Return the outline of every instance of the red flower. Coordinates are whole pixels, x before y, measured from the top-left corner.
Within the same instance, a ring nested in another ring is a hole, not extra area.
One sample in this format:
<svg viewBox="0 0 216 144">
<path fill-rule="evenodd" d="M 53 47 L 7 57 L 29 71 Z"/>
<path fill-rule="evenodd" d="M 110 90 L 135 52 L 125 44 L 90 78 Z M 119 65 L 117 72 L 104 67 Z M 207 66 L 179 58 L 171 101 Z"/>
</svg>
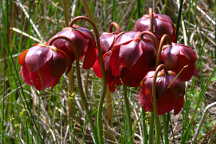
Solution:
<svg viewBox="0 0 216 144">
<path fill-rule="evenodd" d="M 67 54 L 63 51 L 58 49 L 53 46 L 51 46 L 40 44 L 38 44 L 34 46 L 27 50 L 26 50 L 19 55 L 19 64 L 22 64 L 21 68 L 20 73 L 24 81 L 28 84 L 36 87 L 36 89 L 41 90 L 45 89 L 46 88 L 55 86 L 64 72 L 69 70 L 71 63 L 72 63 Z"/>
<path fill-rule="evenodd" d="M 104 32 L 101 35 L 99 39 L 100 41 L 100 45 L 102 50 L 104 66 L 105 66 L 105 70 L 107 83 L 109 87 L 109 90 L 113 92 L 115 90 L 116 86 L 121 84 L 120 78 L 119 76 L 115 76 L 111 73 L 109 64 L 110 60 L 110 56 L 111 56 L 112 52 L 111 50 L 117 39 L 122 33 L 120 33 L 120 29 L 117 23 L 113 22 L 110 25 L 110 32 Z M 95 64 L 93 65 L 93 69 L 97 77 L 102 78 L 102 73 L 100 67 L 99 60 L 97 57 Z M 111 32 L 112 31 L 112 27 L 113 27 L 115 26 L 117 30 L 115 32 Z"/>
<path fill-rule="evenodd" d="M 103 56 L 103 59 L 105 70 L 107 83 L 109 87 L 109 89 L 112 93 L 115 90 L 116 86 L 120 85 L 121 83 L 120 78 L 119 76 L 115 76 L 111 73 L 109 64 L 110 60 L 110 57 L 112 53 L 111 49 L 110 51 L 106 52 Z M 100 67 L 99 61 L 97 60 L 94 65 L 93 68 L 94 71 L 97 77 L 102 78 L 102 73 Z"/>
<path fill-rule="evenodd" d="M 111 49 L 114 44 L 116 40 L 119 36 L 121 33 L 113 33 L 103 32 L 100 37 L 100 44 L 102 51 L 103 54 L 110 50 L 111 50 Z"/>
<path fill-rule="evenodd" d="M 148 71 L 154 68 L 155 64 L 155 50 L 157 46 L 156 37 L 150 32 L 143 32 L 147 35 L 141 36 L 144 35 L 140 32 L 127 32 L 119 36 L 112 49 L 112 54 L 110 60 L 110 67 L 113 75 L 116 76 L 120 76 L 122 79 L 123 83 L 129 86 L 139 86 L 139 84 L 142 79 Z"/>
<path fill-rule="evenodd" d="M 83 68 L 87 69 L 93 66 L 94 63 L 96 59 L 96 46 L 94 38 L 92 34 L 88 29 L 74 25 L 72 29 L 72 27 L 67 27 L 62 30 L 52 37 L 48 42 L 49 45 L 53 45 L 59 49 L 63 50 L 66 53 L 70 56 L 72 61 L 76 58 L 80 59 L 78 58 L 84 57 L 84 59 Z"/>
<path fill-rule="evenodd" d="M 160 58 L 163 63 L 171 70 L 177 73 L 180 72 L 183 67 L 187 65 L 187 66 L 182 72 L 178 78 L 182 80 L 185 81 L 192 79 L 190 78 L 197 73 L 196 70 L 195 63 L 197 59 L 197 55 L 196 54 L 191 47 L 186 46 L 182 44 L 173 43 L 170 45 L 165 45 L 162 50 Z"/>
<path fill-rule="evenodd" d="M 135 22 L 135 31 L 150 31 L 151 29 L 151 20 L 154 28 L 155 28 L 154 33 L 158 38 L 159 40 L 165 34 L 166 34 L 171 38 L 173 42 L 176 42 L 176 31 L 172 21 L 169 16 L 162 14 L 157 14 L 153 13 L 152 15 L 150 14 L 145 15 L 139 19 Z"/>
<path fill-rule="evenodd" d="M 185 83 L 181 81 L 178 79 L 174 80 L 175 76 L 176 76 L 174 72 L 168 71 L 169 72 L 163 70 L 158 73 L 158 75 L 156 79 L 156 98 L 157 112 L 159 115 L 163 114 L 172 110 L 174 110 L 174 114 L 175 114 L 179 113 L 182 108 L 184 103 Z M 152 96 L 152 91 L 153 79 L 155 72 L 156 71 L 149 71 L 141 83 L 141 89 L 139 93 L 138 98 L 139 102 L 146 112 L 147 111 L 153 111 Z M 167 86 L 171 85 L 170 86 L 170 87 Z"/>
</svg>

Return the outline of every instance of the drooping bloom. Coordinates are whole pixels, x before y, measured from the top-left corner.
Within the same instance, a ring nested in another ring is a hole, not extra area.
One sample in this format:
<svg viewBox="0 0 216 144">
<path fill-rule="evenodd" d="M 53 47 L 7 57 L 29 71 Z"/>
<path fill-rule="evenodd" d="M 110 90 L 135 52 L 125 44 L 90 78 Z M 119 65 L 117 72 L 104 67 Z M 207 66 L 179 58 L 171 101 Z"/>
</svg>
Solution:
<svg viewBox="0 0 216 144">
<path fill-rule="evenodd" d="M 176 80 L 175 78 L 176 74 L 174 72 L 170 71 L 161 70 L 158 74 L 155 85 L 156 87 L 156 99 L 157 113 L 160 115 L 170 111 L 174 110 L 174 114 L 175 114 L 179 113 L 183 106 L 184 102 L 185 87 L 185 83 L 177 78 Z M 144 78 L 141 83 L 141 89 L 138 95 L 138 101 L 145 111 L 153 111 L 152 96 L 152 91 L 153 79 L 155 72 L 156 71 L 151 71 L 147 73 L 147 74 Z"/>
<path fill-rule="evenodd" d="M 49 45 L 53 45 L 59 49 L 60 49 L 67 53 L 70 57 L 72 61 L 76 59 L 84 58 L 83 64 L 83 68 L 87 69 L 91 67 L 92 67 L 95 62 L 96 58 L 96 44 L 92 32 L 87 29 L 83 27 L 80 27 L 76 25 L 72 26 L 74 27 L 67 27 L 62 30 L 52 37 L 48 42 Z"/>
<path fill-rule="evenodd" d="M 102 51 L 103 54 L 110 50 L 111 50 L 111 49 L 115 43 L 115 42 L 117 39 L 123 32 L 121 32 L 121 28 L 120 27 L 116 22 L 112 22 L 111 24 L 110 22 L 109 28 L 109 32 L 103 32 L 101 35 L 99 39 L 100 39 L 100 44 Z M 116 29 L 113 33 L 112 29 L 114 28 Z"/>
<path fill-rule="evenodd" d="M 165 34 L 166 34 L 171 38 L 172 42 L 176 42 L 176 30 L 174 25 L 170 17 L 166 15 L 162 14 L 150 13 L 145 15 L 136 21 L 135 24 L 134 30 L 137 31 L 150 31 L 151 29 L 151 21 L 154 29 L 154 33 L 158 38 L 159 40 Z"/>
<path fill-rule="evenodd" d="M 49 46 L 46 44 L 37 44 L 29 49 L 22 52 L 19 56 L 19 64 L 21 64 L 21 68 L 20 73 L 24 81 L 28 84 L 34 86 L 37 90 L 42 90 L 46 88 L 55 86 L 64 72 L 68 71 L 72 62 L 69 57 L 63 50 L 57 49 L 57 48 L 53 46 Z"/>
<path fill-rule="evenodd" d="M 140 32 L 127 32 L 121 35 L 120 35 L 112 49 L 112 54 L 110 60 L 110 65 L 111 71 L 114 76 L 120 76 L 124 84 L 130 86 L 139 86 L 140 81 L 141 81 L 147 72 L 155 67 L 155 50 L 157 46 L 156 37 L 150 32 L 145 32 L 145 34 L 144 34 Z"/>
<path fill-rule="evenodd" d="M 179 73 L 184 66 L 187 66 L 182 72 L 179 77 L 180 80 L 186 81 L 191 79 L 191 77 L 197 73 L 195 64 L 197 59 L 197 56 L 195 52 L 191 47 L 183 45 L 183 44 L 172 43 L 171 45 L 167 45 L 163 46 L 163 47 L 160 58 L 162 63 L 163 63 L 171 70 L 177 73 Z"/>
<path fill-rule="evenodd" d="M 106 75 L 107 85 L 109 86 L 109 90 L 113 92 L 115 90 L 116 86 L 121 84 L 120 77 L 118 76 L 114 76 L 110 70 L 110 64 L 109 66 L 110 59 L 111 53 L 112 55 L 112 50 L 111 50 L 116 41 L 121 34 L 119 29 L 116 30 L 118 31 L 112 32 L 103 32 L 100 37 L 99 39 L 100 41 L 100 45 L 102 50 L 104 66 L 105 66 L 105 71 Z M 96 59 L 96 61 L 94 65 L 93 64 L 93 69 L 97 77 L 102 78 L 102 73 L 100 68 L 99 59 Z"/>
<path fill-rule="evenodd" d="M 116 86 L 120 85 L 121 83 L 120 77 L 118 76 L 114 76 L 111 71 L 110 68 L 109 61 L 110 63 L 110 57 L 112 53 L 112 51 L 110 50 L 103 55 L 103 59 L 106 75 L 106 79 L 108 87 L 109 85 L 109 89 L 112 93 L 115 90 Z M 97 77 L 102 78 L 102 73 L 100 67 L 99 61 L 97 60 L 94 65 L 93 68 L 94 71 Z"/>
</svg>

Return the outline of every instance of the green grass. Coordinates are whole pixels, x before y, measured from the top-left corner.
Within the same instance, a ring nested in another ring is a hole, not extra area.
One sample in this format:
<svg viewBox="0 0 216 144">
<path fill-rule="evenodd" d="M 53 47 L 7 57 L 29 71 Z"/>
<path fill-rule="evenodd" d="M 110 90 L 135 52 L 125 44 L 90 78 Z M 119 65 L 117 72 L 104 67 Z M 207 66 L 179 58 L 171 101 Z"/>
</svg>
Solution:
<svg viewBox="0 0 216 144">
<path fill-rule="evenodd" d="M 38 91 L 24 84 L 19 74 L 19 68 L 17 56 L 21 51 L 29 48 L 37 42 L 21 34 L 11 30 L 11 28 L 16 28 L 40 40 L 47 40 L 65 26 L 64 3 L 57 0 L 40 1 L 42 0 L 32 1 L 20 0 L 17 2 L 14 0 L 2 0 L 0 3 L 0 143 L 11 144 L 30 143 L 93 143 L 92 136 L 98 141 L 98 137 L 93 135 L 85 109 L 82 104 L 77 82 L 76 78 L 75 63 L 73 64 L 74 72 L 74 85 L 73 92 L 70 91 L 69 81 L 66 75 L 61 79 L 59 84 L 53 88 L 42 91 Z M 186 144 L 191 141 L 205 108 L 212 101 L 211 95 L 215 88 L 216 72 L 215 61 L 216 57 L 215 34 L 215 26 L 197 8 L 197 6 L 204 10 L 206 14 L 215 21 L 215 14 L 216 3 L 212 0 L 208 1 L 202 1 L 192 0 L 187 3 L 184 3 L 181 17 L 178 35 L 178 42 L 182 43 L 186 43 L 194 48 L 199 56 L 197 67 L 199 70 L 199 77 L 194 77 L 191 81 L 187 83 L 184 108 L 178 116 L 171 114 L 159 118 L 162 123 L 164 119 L 170 119 L 170 125 L 162 124 L 162 136 L 164 144 L 171 143 L 179 143 Z M 140 143 L 147 144 L 149 136 L 150 113 L 142 111 L 136 100 L 138 88 L 128 88 L 123 93 L 123 88 L 119 87 L 116 92 L 112 94 L 113 115 L 111 123 L 106 122 L 106 117 L 102 117 L 103 123 L 103 131 L 104 139 L 100 140 L 108 143 Z M 123 30 L 128 31 L 132 29 L 135 21 L 148 11 L 149 4 L 148 0 L 108 0 L 88 1 L 89 12 L 86 9 L 81 0 L 73 0 L 68 2 L 69 11 L 67 11 L 69 19 L 75 16 L 83 15 L 92 16 L 99 29 L 100 33 L 108 30 L 108 26 L 111 21 L 115 21 L 120 24 Z M 86 71 L 81 70 L 81 74 L 88 100 L 89 114 L 94 123 L 95 132 L 98 127 L 96 124 L 97 108 L 102 91 L 102 81 L 95 77 L 94 73 L 90 69 L 88 76 Z M 215 113 L 211 112 L 207 117 L 201 129 L 197 139 L 197 143 L 201 143 L 205 142 L 211 144 L 216 142 L 214 130 L 216 126 L 215 119 Z M 178 18 L 178 9 L 173 8 L 172 2 L 158 0 L 156 3 L 156 11 L 169 13 L 176 26 Z M 33 24 L 27 18 L 19 4 L 23 5 Z M 84 22 L 79 22 L 87 27 L 93 28 Z M 103 111 L 103 116 L 107 108 L 105 104 Z M 72 10 L 74 10 L 72 17 Z"/>
</svg>

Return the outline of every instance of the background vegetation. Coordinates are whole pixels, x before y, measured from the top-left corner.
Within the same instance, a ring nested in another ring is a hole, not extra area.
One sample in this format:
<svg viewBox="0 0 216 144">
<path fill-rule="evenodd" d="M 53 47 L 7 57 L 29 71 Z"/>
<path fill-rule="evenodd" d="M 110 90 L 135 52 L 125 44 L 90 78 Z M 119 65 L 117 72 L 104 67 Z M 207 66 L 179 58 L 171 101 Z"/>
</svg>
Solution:
<svg viewBox="0 0 216 144">
<path fill-rule="evenodd" d="M 76 75 L 73 71 L 63 77 L 58 85 L 51 89 L 47 89 L 43 91 L 38 91 L 24 84 L 19 75 L 19 66 L 17 61 L 17 57 L 22 50 L 29 48 L 39 40 L 47 40 L 66 25 L 66 19 L 81 15 L 86 15 L 92 17 L 96 23 L 100 32 L 108 31 L 108 24 L 112 21 L 119 23 L 123 30 L 128 31 L 132 29 L 135 21 L 148 11 L 148 7 L 152 7 L 152 0 L 60 0 L 1 0 L 0 3 L 0 143 L 10 144 L 17 143 L 45 143 L 49 144 L 58 143 L 93 143 L 87 119 L 81 103 L 77 85 Z M 199 56 L 197 67 L 199 70 L 199 76 L 194 78 L 187 84 L 184 108 L 180 114 L 161 117 L 161 121 L 166 118 L 170 119 L 170 124 L 168 130 L 168 136 L 163 135 L 163 139 L 164 143 L 190 143 L 207 105 L 216 100 L 216 44 L 215 31 L 216 23 L 215 19 L 216 11 L 216 4 L 214 0 L 184 0 L 183 5 L 178 41 L 194 48 Z M 146 143 L 149 119 L 149 113 L 143 112 L 137 102 L 136 98 L 137 88 L 128 88 L 127 93 L 129 100 L 129 105 L 131 116 L 128 118 L 125 111 L 125 104 L 123 98 L 123 87 L 119 87 L 117 91 L 112 94 L 112 106 L 106 101 L 103 112 L 104 130 L 105 139 L 106 143 Z M 88 101 L 91 111 L 90 115 L 95 119 L 97 105 L 101 94 L 101 80 L 97 79 L 91 69 L 82 73 L 85 91 L 88 95 Z M 208 111 L 198 136 L 197 143 L 210 144 L 216 143 L 216 107 L 212 107 Z M 178 11 L 180 4 L 180 0 L 155 0 L 155 11 L 161 13 L 169 15 L 177 25 Z M 132 130 L 133 142 L 129 141 L 130 127 Z M 71 79 L 74 79 L 74 85 L 71 84 Z M 90 28 L 86 23 L 81 23 Z"/>
</svg>

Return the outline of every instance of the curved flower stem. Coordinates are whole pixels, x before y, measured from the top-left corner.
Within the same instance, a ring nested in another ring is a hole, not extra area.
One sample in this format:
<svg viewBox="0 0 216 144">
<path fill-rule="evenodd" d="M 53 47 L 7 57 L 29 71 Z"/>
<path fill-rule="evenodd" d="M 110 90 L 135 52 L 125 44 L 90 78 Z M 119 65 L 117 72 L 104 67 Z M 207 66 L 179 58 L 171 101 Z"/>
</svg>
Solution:
<svg viewBox="0 0 216 144">
<path fill-rule="evenodd" d="M 163 45 L 164 45 L 167 40 L 168 45 L 169 44 L 171 44 L 171 40 L 169 36 L 166 34 L 164 34 L 161 38 L 159 45 L 159 47 L 157 51 L 156 61 L 156 65 L 160 64 L 159 63 L 159 60 Z"/>
<path fill-rule="evenodd" d="M 91 128 L 93 132 L 94 138 L 96 141 L 96 133 L 94 127 L 94 123 L 91 118 L 90 111 L 88 105 L 87 100 L 84 93 L 83 88 L 81 76 L 80 71 L 79 61 L 77 59 L 76 61 L 76 68 L 78 84 L 81 98 L 82 103 L 84 107 L 87 117 L 87 118 L 90 123 Z"/>
<path fill-rule="evenodd" d="M 177 74 L 172 80 L 169 84 L 167 88 L 170 88 L 174 82 L 182 73 L 188 66 L 189 65 L 185 65 Z"/>
<path fill-rule="evenodd" d="M 94 139 L 96 140 L 96 132 L 94 131 L 95 127 L 94 128 L 94 123 L 91 119 L 90 111 L 88 105 L 86 97 L 84 92 L 83 89 L 82 81 L 81 76 L 79 62 L 79 57 L 77 57 L 76 60 L 76 67 L 77 75 L 78 85 L 80 93 L 82 103 L 84 107 L 87 117 L 87 118 L 90 123 L 90 125 L 94 135 Z M 62 39 L 67 40 L 67 41 L 72 43 L 72 41 L 68 38 L 64 36 L 60 36 L 56 37 L 50 40 L 49 45 L 52 45 L 54 41 L 58 39 Z M 62 51 L 61 49 L 60 51 Z"/>
<path fill-rule="evenodd" d="M 142 33 L 141 31 L 137 38 L 139 39 L 143 39 L 144 34 L 145 35 L 147 35 L 151 36 L 152 40 L 153 39 L 155 46 L 155 52 L 157 52 L 158 43 L 158 39 L 157 38 L 152 32 L 148 31 L 143 31 Z"/>
<path fill-rule="evenodd" d="M 130 105 L 129 100 L 127 94 L 127 86 L 123 85 L 124 96 L 125 106 L 126 115 L 127 121 L 126 119 L 127 124 L 125 125 L 128 125 L 128 143 L 132 143 L 131 144 L 133 143 L 132 136 L 133 133 L 132 128 L 132 124 L 130 116 Z"/>
<path fill-rule="evenodd" d="M 156 144 L 160 144 L 160 126 L 159 117 L 157 115 L 157 111 L 156 96 L 156 82 L 158 73 L 160 70 L 165 68 L 165 65 L 163 64 L 159 64 L 161 65 L 157 66 L 153 79 L 152 92 L 152 96 L 153 108 L 153 112 L 151 118 L 150 125 L 150 129 L 149 136 L 150 134 L 149 143 L 150 144 L 154 143 L 153 140 L 154 125 L 155 123 L 156 135 Z"/>
<path fill-rule="evenodd" d="M 102 76 L 103 82 L 103 89 L 102 96 L 100 97 L 99 106 L 98 104 L 97 119 L 97 133 L 99 144 L 104 144 L 103 132 L 102 119 L 102 115 L 103 105 L 106 94 L 106 83 L 105 70 L 103 60 L 102 54 L 102 50 L 100 44 L 99 37 L 99 33 L 97 28 L 93 21 L 89 18 L 85 16 L 80 16 L 73 18 L 70 23 L 70 26 L 73 27 L 73 24 L 78 21 L 82 20 L 86 21 L 92 25 L 92 26 L 95 34 L 97 46 L 99 54 L 98 56 L 99 56 L 100 69 L 101 69 L 103 77 Z"/>
<path fill-rule="evenodd" d="M 111 22 L 109 26 L 109 32 L 112 33 L 112 32 L 114 33 L 118 33 L 117 34 L 121 32 L 121 29 L 118 23 L 114 22 Z M 113 31 L 113 26 L 115 28 L 115 32 L 114 32 Z"/>
<path fill-rule="evenodd" d="M 63 39 L 71 43 L 72 44 L 73 44 L 71 40 L 72 39 L 67 38 L 69 37 L 63 36 L 59 36 L 52 38 L 49 42 L 49 43 L 47 44 L 52 45 L 55 40 L 59 39 Z M 74 52 L 72 50 L 68 49 L 69 51 Z M 57 49 L 58 49 L 58 48 L 57 47 Z M 62 51 L 62 50 L 61 49 L 61 51 Z M 69 57 L 70 57 L 70 56 L 69 55 Z"/>
</svg>

